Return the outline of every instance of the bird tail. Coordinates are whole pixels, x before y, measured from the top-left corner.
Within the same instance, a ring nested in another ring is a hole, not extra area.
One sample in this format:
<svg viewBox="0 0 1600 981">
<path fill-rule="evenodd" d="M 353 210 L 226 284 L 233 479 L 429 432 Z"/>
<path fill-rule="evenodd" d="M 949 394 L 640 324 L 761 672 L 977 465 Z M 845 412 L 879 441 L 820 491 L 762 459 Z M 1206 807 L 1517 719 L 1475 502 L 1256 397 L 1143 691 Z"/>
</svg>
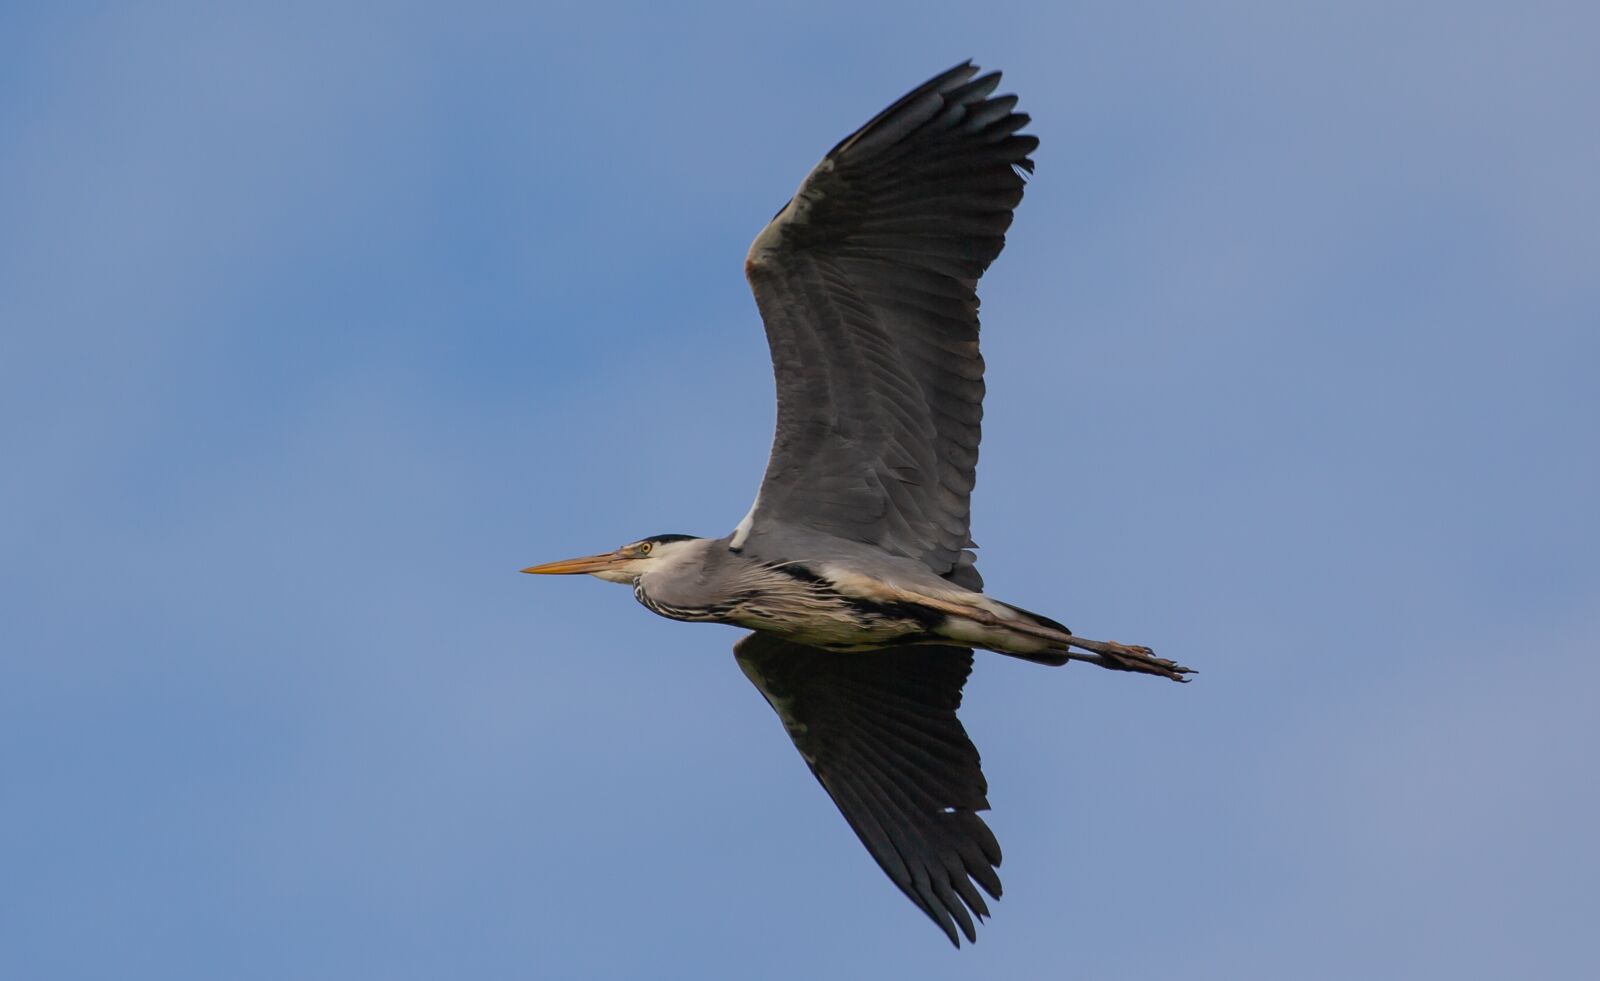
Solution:
<svg viewBox="0 0 1600 981">
<path fill-rule="evenodd" d="M 1064 650 L 1060 652 L 1050 651 L 1023 653 L 1012 651 L 999 651 L 1004 654 L 1034 663 L 1050 666 L 1060 666 L 1066 664 L 1070 658 Z M 1038 626 L 1070 636 L 1072 632 L 1069 628 L 1052 619 L 996 599 L 995 602 L 1022 617 L 1032 621 Z"/>
</svg>

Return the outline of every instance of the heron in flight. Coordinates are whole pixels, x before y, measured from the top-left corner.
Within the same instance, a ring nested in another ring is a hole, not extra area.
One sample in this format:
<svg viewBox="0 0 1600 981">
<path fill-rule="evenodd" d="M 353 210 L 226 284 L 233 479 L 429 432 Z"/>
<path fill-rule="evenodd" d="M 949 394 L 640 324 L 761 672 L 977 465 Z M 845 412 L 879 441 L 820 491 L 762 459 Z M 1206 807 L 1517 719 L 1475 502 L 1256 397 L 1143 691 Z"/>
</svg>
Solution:
<svg viewBox="0 0 1600 981">
<path fill-rule="evenodd" d="M 753 242 L 744 265 L 771 346 L 778 405 L 774 443 L 754 504 L 730 534 L 717 538 L 656 534 L 605 553 L 530 567 L 529 574 L 586 574 L 631 587 L 639 604 L 668 619 L 735 624 L 751 630 L 733 648 L 739 665 L 772 706 L 807 764 L 883 871 L 958 946 L 989 909 L 978 888 L 998 899 L 1001 849 L 979 813 L 989 807 L 978 753 L 956 716 L 975 647 L 1051 666 L 1075 660 L 1182 681 L 1189 670 L 1142 647 L 1082 638 L 1054 620 L 987 596 L 975 566 L 968 526 L 984 394 L 976 283 L 1001 250 L 1038 143 L 1012 95 L 993 96 L 1000 78 L 967 62 L 917 87 L 830 150 Z"/>
</svg>

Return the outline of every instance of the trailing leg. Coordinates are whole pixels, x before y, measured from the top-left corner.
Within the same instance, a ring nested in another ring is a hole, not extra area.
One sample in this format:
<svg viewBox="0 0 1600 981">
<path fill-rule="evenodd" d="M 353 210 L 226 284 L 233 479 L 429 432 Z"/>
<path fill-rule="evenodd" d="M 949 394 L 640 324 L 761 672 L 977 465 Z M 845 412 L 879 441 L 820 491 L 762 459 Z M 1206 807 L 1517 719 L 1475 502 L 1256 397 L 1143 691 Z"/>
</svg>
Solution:
<svg viewBox="0 0 1600 981">
<path fill-rule="evenodd" d="M 1096 641 L 1074 636 L 1070 642 L 1070 646 L 1092 652 L 1092 656 L 1070 651 L 1066 652 L 1070 659 L 1090 661 L 1108 669 L 1153 674 L 1181 682 L 1190 680 L 1183 675 L 1195 673 L 1190 669 L 1171 660 L 1157 657 L 1148 647 L 1121 644 L 1113 641 Z"/>
</svg>

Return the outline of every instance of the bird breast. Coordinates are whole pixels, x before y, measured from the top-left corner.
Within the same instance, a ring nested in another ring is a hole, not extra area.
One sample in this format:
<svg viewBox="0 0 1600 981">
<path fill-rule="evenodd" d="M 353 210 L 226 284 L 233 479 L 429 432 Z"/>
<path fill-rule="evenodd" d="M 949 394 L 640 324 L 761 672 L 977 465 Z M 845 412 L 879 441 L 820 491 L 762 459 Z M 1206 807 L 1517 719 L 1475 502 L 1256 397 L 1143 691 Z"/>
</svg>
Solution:
<svg viewBox="0 0 1600 981">
<path fill-rule="evenodd" d="M 651 595 L 645 587 L 643 577 L 634 579 L 633 589 L 636 600 L 647 609 L 656 614 L 670 619 L 692 622 L 730 622 L 727 618 L 735 610 L 735 604 L 731 602 L 715 602 L 697 605 L 693 604 L 683 605 L 666 602 Z"/>
<path fill-rule="evenodd" d="M 913 601 L 872 598 L 841 589 L 838 582 L 799 563 L 749 563 L 713 585 L 704 583 L 692 594 L 674 582 L 676 588 L 656 589 L 645 577 L 635 582 L 635 599 L 656 614 L 675 620 L 729 623 L 776 634 L 799 643 L 834 651 L 861 651 L 933 639 L 946 616 L 943 612 Z"/>
</svg>

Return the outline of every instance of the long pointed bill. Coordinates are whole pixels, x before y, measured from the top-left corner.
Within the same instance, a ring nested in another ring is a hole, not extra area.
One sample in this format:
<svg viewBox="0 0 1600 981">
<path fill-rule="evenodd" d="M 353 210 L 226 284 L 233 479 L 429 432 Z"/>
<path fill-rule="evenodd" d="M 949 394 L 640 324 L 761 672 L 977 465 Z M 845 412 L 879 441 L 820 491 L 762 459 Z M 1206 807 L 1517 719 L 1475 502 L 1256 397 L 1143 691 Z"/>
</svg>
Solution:
<svg viewBox="0 0 1600 981">
<path fill-rule="evenodd" d="M 557 561 L 521 569 L 522 573 L 563 575 L 572 574 L 592 574 L 614 568 L 628 561 L 632 557 L 613 552 Z"/>
</svg>

